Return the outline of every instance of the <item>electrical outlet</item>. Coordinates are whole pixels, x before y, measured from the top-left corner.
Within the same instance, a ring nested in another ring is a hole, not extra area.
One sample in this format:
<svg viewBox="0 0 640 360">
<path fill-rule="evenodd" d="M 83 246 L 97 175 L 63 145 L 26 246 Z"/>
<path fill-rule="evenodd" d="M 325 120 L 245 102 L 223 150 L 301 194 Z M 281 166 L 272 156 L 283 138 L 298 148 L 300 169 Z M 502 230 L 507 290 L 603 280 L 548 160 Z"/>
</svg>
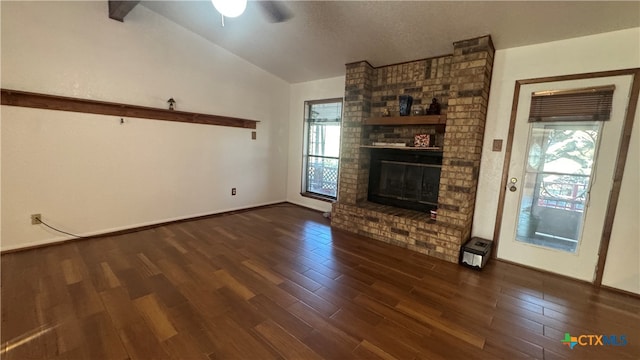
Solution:
<svg viewBox="0 0 640 360">
<path fill-rule="evenodd" d="M 232 188 L 231 191 L 231 195 L 234 196 L 236 195 L 236 188 Z"/>
<path fill-rule="evenodd" d="M 31 217 L 31 223 L 32 225 L 36 225 L 41 223 L 41 214 L 32 214 Z"/>
</svg>

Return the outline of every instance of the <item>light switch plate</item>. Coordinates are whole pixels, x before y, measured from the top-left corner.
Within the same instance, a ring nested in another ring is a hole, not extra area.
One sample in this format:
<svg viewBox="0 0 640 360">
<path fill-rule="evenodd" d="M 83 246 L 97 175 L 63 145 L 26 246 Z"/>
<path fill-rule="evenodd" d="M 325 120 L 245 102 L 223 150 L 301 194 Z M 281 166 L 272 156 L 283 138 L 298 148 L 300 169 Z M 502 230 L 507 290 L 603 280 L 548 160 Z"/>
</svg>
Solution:
<svg viewBox="0 0 640 360">
<path fill-rule="evenodd" d="M 495 139 L 493 140 L 492 151 L 497 152 L 498 152 L 502 151 L 502 147 L 503 141 L 502 139 Z"/>
</svg>

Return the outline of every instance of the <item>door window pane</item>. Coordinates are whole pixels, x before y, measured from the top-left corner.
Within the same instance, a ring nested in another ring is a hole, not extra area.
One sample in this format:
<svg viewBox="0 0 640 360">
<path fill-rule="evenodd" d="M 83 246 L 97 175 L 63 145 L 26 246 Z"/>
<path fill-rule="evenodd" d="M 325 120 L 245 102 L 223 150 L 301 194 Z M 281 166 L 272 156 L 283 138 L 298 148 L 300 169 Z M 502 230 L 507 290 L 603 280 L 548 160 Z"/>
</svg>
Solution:
<svg viewBox="0 0 640 360">
<path fill-rule="evenodd" d="M 555 123 L 551 124 L 537 123 L 532 125 L 529 140 L 529 147 L 524 178 L 522 195 L 518 217 L 516 240 L 574 253 L 578 248 L 582 232 L 584 215 L 588 204 L 588 196 L 600 128 L 600 123 L 590 122 L 588 123 Z"/>
</svg>

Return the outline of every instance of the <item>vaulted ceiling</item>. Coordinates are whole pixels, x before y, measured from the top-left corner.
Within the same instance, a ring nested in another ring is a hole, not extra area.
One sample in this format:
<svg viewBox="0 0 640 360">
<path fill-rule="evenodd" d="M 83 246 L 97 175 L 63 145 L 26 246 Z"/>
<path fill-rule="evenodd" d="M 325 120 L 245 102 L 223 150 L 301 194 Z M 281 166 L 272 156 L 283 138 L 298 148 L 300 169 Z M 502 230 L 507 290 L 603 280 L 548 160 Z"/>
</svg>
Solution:
<svg viewBox="0 0 640 360">
<path fill-rule="evenodd" d="M 223 28 L 220 14 L 214 9 L 210 1 L 141 1 L 141 5 L 169 19 L 265 70 L 291 83 L 320 79 L 343 75 L 345 63 L 366 60 L 374 66 L 391 64 L 452 53 L 452 42 L 490 34 L 497 49 L 516 47 L 618 30 L 640 26 L 640 1 L 615 2 L 609 1 L 571 1 L 561 2 L 537 1 L 286 1 L 285 5 L 295 15 L 288 22 L 270 23 L 255 1 L 249 1 L 246 12 L 237 18 L 227 19 Z"/>
</svg>

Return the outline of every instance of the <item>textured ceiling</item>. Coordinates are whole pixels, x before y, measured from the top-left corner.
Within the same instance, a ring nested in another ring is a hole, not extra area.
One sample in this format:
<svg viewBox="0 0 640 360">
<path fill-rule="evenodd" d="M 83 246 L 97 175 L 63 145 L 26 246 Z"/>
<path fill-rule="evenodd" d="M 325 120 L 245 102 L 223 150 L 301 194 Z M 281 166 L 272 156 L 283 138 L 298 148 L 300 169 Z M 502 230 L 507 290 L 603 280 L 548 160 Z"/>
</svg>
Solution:
<svg viewBox="0 0 640 360">
<path fill-rule="evenodd" d="M 225 19 L 225 26 L 221 27 L 221 18 L 209 1 L 141 1 L 142 5 L 167 18 L 290 83 L 294 83 L 343 75 L 345 63 L 366 60 L 374 66 L 378 66 L 449 54 L 453 49 L 452 42 L 490 34 L 497 50 L 618 30 L 640 26 L 640 1 L 615 2 L 608 1 L 566 2 L 526 1 L 307 1 L 288 1 L 284 3 L 295 16 L 285 23 L 269 23 L 258 5 L 250 0 L 245 13 L 236 19 Z"/>
</svg>

